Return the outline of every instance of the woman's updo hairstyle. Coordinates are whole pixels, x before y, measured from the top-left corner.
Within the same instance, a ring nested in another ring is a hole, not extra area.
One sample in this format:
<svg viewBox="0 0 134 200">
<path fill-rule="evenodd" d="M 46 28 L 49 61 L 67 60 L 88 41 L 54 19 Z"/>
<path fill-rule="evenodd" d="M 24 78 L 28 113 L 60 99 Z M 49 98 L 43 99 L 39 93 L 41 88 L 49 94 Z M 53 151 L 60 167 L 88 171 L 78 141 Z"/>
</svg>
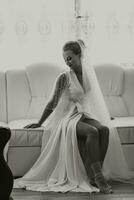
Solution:
<svg viewBox="0 0 134 200">
<path fill-rule="evenodd" d="M 76 41 L 70 41 L 66 43 L 65 44 L 63 47 L 63 51 L 66 51 L 71 50 L 74 54 L 78 55 L 79 53 L 81 56 L 81 48 L 78 42 Z"/>
</svg>

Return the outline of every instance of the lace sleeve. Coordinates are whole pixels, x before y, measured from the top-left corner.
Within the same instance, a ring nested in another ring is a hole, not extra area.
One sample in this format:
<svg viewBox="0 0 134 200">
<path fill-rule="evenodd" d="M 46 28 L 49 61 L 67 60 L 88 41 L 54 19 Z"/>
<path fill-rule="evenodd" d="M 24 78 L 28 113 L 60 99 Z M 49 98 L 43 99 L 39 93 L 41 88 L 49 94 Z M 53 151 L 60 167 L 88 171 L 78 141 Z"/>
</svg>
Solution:
<svg viewBox="0 0 134 200">
<path fill-rule="evenodd" d="M 59 100 L 63 92 L 67 86 L 67 77 L 65 73 L 62 73 L 59 77 L 56 83 L 55 89 L 53 94 L 52 101 L 52 108 L 54 111 L 54 109 L 58 103 Z"/>
<path fill-rule="evenodd" d="M 41 125 L 52 112 L 56 106 L 60 98 L 62 93 L 65 89 L 67 85 L 67 78 L 65 73 L 61 74 L 57 79 L 55 84 L 54 85 L 54 90 L 53 88 L 52 94 L 44 110 L 40 119 L 38 123 Z"/>
</svg>

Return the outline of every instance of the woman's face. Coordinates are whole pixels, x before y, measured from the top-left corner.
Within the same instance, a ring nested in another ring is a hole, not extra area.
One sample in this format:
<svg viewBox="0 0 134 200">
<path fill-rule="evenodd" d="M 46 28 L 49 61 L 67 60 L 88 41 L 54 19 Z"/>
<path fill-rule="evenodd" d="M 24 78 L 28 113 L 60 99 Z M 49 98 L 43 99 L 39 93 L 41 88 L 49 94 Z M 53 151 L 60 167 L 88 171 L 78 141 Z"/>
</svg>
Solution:
<svg viewBox="0 0 134 200">
<path fill-rule="evenodd" d="M 80 69 L 81 65 L 80 54 L 76 55 L 75 52 L 74 54 L 72 50 L 66 50 L 68 51 L 63 51 L 63 55 L 65 62 L 72 70 L 77 71 Z"/>
</svg>

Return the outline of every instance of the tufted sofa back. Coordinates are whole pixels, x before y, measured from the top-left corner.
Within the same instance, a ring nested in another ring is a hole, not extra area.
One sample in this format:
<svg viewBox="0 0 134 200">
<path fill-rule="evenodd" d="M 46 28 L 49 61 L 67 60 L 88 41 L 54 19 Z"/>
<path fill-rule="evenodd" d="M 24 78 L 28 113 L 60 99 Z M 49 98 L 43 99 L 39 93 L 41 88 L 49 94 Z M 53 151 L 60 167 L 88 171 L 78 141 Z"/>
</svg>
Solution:
<svg viewBox="0 0 134 200">
<path fill-rule="evenodd" d="M 54 82 L 56 78 L 65 68 L 46 63 L 40 63 L 29 66 L 22 70 L 9 70 L 5 72 L 0 72 L 0 121 L 9 122 L 13 120 L 24 119 L 37 119 L 40 117 L 47 102 L 48 97 L 52 89 Z M 134 116 L 134 68 L 123 68 L 122 66 L 115 64 L 105 64 L 101 65 L 96 65 L 95 69 L 105 100 L 109 110 L 112 117 L 121 117 Z"/>
<path fill-rule="evenodd" d="M 134 107 L 133 103 L 134 99 L 134 70 L 133 68 L 129 69 L 129 68 L 124 69 L 122 66 L 113 64 L 105 64 L 96 66 L 95 65 L 95 69 L 98 79 L 101 88 L 107 105 L 109 110 L 112 117 L 120 117 L 133 116 L 134 114 Z"/>
<path fill-rule="evenodd" d="M 130 116 L 134 116 L 134 68 L 129 68 L 127 69 L 128 68 L 124 69 L 124 91 L 122 95 L 122 97 L 125 103 L 126 107 L 128 111 L 128 115 Z"/>
<path fill-rule="evenodd" d="M 8 113 L 8 121 L 20 119 L 37 119 L 40 117 L 47 102 L 48 97 L 52 89 L 54 81 L 59 73 L 61 73 L 63 69 L 60 68 L 51 64 L 43 63 L 45 64 L 41 63 L 40 64 L 36 64 L 26 67 L 26 69 L 22 70 L 10 70 L 6 72 L 7 86 L 7 97 L 8 101 L 7 105 Z"/>
</svg>

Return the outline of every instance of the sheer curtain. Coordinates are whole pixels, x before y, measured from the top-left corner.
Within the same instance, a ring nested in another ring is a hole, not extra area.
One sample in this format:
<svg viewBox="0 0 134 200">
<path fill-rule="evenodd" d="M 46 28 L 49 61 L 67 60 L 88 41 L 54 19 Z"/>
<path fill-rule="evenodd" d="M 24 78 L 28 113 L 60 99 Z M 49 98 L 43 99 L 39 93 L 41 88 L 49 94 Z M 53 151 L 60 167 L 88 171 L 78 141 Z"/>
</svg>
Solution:
<svg viewBox="0 0 134 200">
<path fill-rule="evenodd" d="M 0 0 L 0 58 L 0 69 L 4 70 L 12 68 L 21 68 L 33 63 L 38 62 L 52 62 L 60 64 L 63 64 L 62 55 L 62 46 L 65 41 L 70 39 L 74 37 L 74 33 L 75 29 L 74 24 L 74 0 L 55 0 L 18 0 Z"/>
</svg>

